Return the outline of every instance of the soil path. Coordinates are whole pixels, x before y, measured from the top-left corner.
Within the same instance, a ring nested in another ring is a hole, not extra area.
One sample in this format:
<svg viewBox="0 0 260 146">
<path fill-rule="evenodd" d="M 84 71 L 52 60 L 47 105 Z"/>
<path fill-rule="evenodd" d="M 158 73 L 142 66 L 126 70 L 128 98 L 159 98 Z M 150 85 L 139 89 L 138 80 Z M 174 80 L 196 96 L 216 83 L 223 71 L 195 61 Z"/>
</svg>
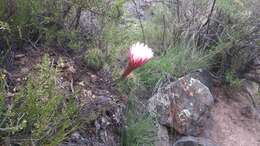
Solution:
<svg viewBox="0 0 260 146">
<path fill-rule="evenodd" d="M 245 109 L 245 104 L 238 101 L 236 101 L 232 99 L 227 100 L 228 98 L 220 91 L 218 91 L 216 96 L 218 101 L 217 101 L 216 105 L 212 108 L 212 116 L 213 124 L 209 127 L 208 128 L 209 130 L 207 136 L 213 141 L 220 146 L 260 146 L 260 121 L 252 117 L 247 117 L 241 114 L 242 109 Z"/>
</svg>

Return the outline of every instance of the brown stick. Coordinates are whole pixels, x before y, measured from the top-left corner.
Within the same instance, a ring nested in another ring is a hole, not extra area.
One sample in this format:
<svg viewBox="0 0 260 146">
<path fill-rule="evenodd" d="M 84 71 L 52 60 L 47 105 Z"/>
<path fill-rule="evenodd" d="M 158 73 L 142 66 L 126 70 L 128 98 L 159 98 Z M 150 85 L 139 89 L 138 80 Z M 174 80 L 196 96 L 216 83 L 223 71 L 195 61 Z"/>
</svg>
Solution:
<svg viewBox="0 0 260 146">
<path fill-rule="evenodd" d="M 132 0 L 132 1 L 135 6 L 135 10 L 138 16 L 138 18 L 142 32 L 143 38 L 143 42 L 144 44 L 146 39 L 145 38 L 145 34 L 143 25 L 141 19 L 140 13 L 138 12 L 137 3 L 136 4 L 135 0 Z"/>
<path fill-rule="evenodd" d="M 209 29 L 210 25 L 210 21 L 212 16 L 212 14 L 214 10 L 216 2 L 216 0 L 214 0 L 211 8 L 210 13 L 208 16 L 207 23 L 206 22 L 207 26 L 207 30 L 206 33 L 208 34 Z"/>
<path fill-rule="evenodd" d="M 177 16 L 177 20 L 179 24 L 180 22 L 180 4 L 179 0 L 176 0 L 176 6 Z"/>
</svg>

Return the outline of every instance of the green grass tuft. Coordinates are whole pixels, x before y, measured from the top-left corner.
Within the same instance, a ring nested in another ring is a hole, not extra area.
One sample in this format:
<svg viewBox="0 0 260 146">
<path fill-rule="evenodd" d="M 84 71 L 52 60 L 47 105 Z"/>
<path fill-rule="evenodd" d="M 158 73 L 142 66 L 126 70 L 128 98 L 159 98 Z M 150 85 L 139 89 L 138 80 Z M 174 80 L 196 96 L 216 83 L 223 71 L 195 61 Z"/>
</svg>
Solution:
<svg viewBox="0 0 260 146">
<path fill-rule="evenodd" d="M 104 61 L 103 55 L 101 50 L 96 48 L 95 49 L 91 49 L 87 51 L 84 57 L 84 59 L 86 63 L 88 66 L 89 67 L 94 70 L 99 70 L 103 67 Z"/>
</svg>

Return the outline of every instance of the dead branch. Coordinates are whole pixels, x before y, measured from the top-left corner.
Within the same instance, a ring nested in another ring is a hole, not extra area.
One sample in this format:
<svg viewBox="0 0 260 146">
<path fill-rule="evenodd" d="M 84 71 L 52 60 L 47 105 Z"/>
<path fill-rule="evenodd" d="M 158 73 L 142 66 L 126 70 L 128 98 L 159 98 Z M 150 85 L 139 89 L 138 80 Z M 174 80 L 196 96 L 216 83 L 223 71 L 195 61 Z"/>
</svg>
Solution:
<svg viewBox="0 0 260 146">
<path fill-rule="evenodd" d="M 138 16 L 138 18 L 142 32 L 143 37 L 143 41 L 145 44 L 145 39 L 146 41 L 145 36 L 144 28 L 142 23 L 140 14 L 137 7 L 137 2 L 136 4 L 135 0 L 132 0 L 132 1 L 135 6 L 135 10 Z"/>
<path fill-rule="evenodd" d="M 207 33 L 208 34 L 209 29 L 210 25 L 210 21 L 215 7 L 216 1 L 217 0 L 214 0 L 212 5 L 211 8 L 210 12 L 208 16 L 206 24 L 207 24 L 206 34 Z"/>
</svg>

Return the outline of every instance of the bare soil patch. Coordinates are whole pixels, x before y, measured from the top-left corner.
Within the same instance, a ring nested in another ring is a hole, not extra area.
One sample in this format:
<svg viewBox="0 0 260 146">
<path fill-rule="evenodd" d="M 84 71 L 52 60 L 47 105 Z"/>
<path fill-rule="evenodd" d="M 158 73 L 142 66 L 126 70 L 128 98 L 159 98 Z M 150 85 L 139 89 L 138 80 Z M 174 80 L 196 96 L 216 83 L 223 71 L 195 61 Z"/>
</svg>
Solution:
<svg viewBox="0 0 260 146">
<path fill-rule="evenodd" d="M 220 146 L 260 146 L 260 121 L 252 117 L 245 116 L 245 111 L 243 112 L 242 112 L 246 105 L 244 103 L 231 99 L 225 95 L 222 89 L 216 89 L 213 94 L 214 94 L 217 100 L 217 101 L 211 112 L 212 116 L 212 125 L 207 127 L 208 131 L 204 134 L 208 137 L 213 141 Z M 246 114 L 246 115 L 250 115 L 250 113 Z"/>
</svg>

